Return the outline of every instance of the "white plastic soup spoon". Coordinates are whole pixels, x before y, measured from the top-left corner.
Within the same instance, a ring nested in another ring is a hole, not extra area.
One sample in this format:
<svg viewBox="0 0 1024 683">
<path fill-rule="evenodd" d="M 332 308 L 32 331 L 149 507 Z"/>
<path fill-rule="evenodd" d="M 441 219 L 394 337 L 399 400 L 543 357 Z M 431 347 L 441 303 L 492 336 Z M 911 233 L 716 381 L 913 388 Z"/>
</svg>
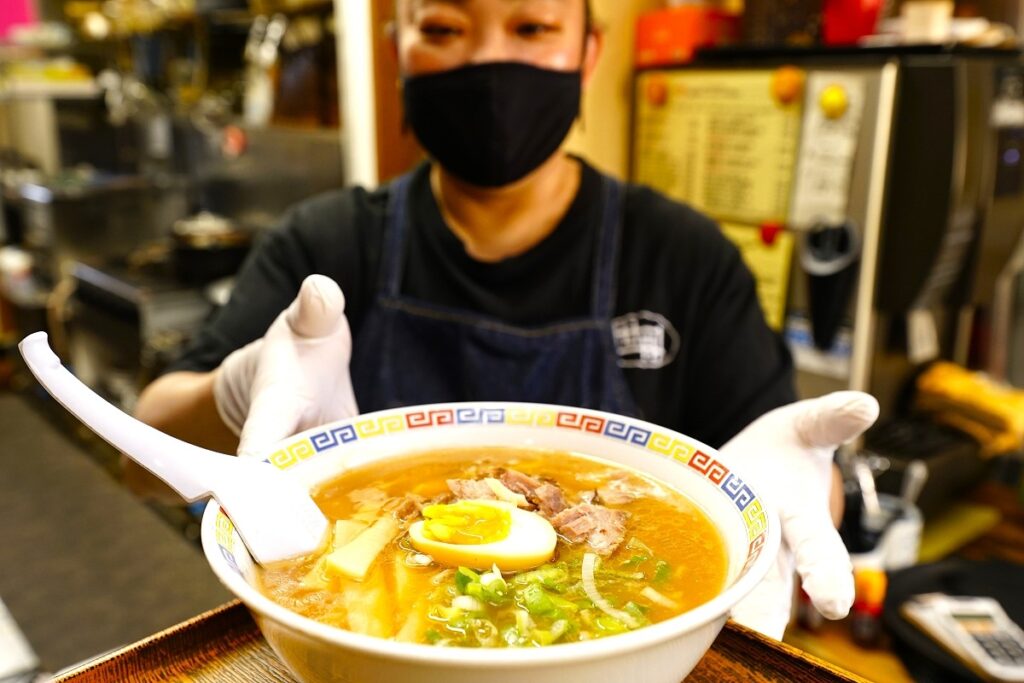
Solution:
<svg viewBox="0 0 1024 683">
<path fill-rule="evenodd" d="M 253 459 L 235 457 L 200 448 L 176 439 L 132 418 L 101 398 L 64 368 L 49 346 L 45 332 L 28 335 L 18 346 L 31 372 L 57 401 L 106 441 L 165 482 L 187 501 L 192 502 L 212 495 L 228 515 L 257 562 L 266 564 L 310 554 L 318 550 L 327 538 L 328 522 L 305 489 L 294 480 L 270 464 Z"/>
</svg>

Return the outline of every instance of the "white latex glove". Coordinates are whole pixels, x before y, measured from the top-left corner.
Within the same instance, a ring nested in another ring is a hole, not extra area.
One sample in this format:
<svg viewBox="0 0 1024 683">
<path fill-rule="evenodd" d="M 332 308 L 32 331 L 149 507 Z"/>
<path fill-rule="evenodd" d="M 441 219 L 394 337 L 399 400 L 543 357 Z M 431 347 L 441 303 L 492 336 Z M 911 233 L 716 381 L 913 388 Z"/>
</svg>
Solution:
<svg viewBox="0 0 1024 683">
<path fill-rule="evenodd" d="M 350 328 L 344 313 L 345 300 L 340 288 L 332 279 L 321 275 L 310 275 L 303 281 L 298 297 L 273 322 L 263 337 L 231 353 L 216 371 L 213 390 L 217 409 L 224 422 L 240 437 L 238 455 L 257 455 L 276 442 L 303 430 L 359 414 L 349 372 L 352 344 Z"/>
<path fill-rule="evenodd" d="M 770 637 L 780 640 L 790 619 L 794 569 L 800 575 L 803 588 L 821 614 L 832 620 L 847 616 L 854 599 L 854 583 L 849 555 L 833 524 L 829 506 L 834 451 L 841 445 L 857 437 L 877 419 L 880 406 L 872 396 L 860 392 L 843 391 L 777 408 L 757 419 L 720 449 L 723 461 L 740 470 L 765 497 L 776 505 L 780 517 L 783 537 L 778 559 L 764 580 L 732 610 L 733 619 Z"/>
</svg>

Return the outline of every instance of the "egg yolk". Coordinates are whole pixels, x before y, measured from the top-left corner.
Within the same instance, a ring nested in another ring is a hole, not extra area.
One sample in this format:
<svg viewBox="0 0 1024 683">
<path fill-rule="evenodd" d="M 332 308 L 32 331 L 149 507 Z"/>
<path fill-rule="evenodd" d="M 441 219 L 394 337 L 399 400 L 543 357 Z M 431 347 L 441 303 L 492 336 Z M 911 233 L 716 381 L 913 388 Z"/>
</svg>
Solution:
<svg viewBox="0 0 1024 683">
<path fill-rule="evenodd" d="M 500 541 L 508 536 L 511 526 L 511 518 L 508 511 L 492 506 L 470 501 L 460 501 L 450 504 L 436 504 L 424 507 L 422 513 L 425 520 L 423 526 L 424 535 L 429 539 L 451 544 L 464 545 L 475 545 Z"/>
<path fill-rule="evenodd" d="M 533 568 L 551 559 L 557 543 L 557 536 L 549 521 L 534 512 L 519 509 L 507 502 L 480 499 L 456 502 L 448 505 L 427 506 L 422 512 L 424 519 L 413 523 L 408 530 L 410 541 L 416 550 L 427 555 L 440 564 L 453 567 L 465 566 L 475 569 L 489 569 L 496 565 L 502 571 L 517 571 Z"/>
</svg>

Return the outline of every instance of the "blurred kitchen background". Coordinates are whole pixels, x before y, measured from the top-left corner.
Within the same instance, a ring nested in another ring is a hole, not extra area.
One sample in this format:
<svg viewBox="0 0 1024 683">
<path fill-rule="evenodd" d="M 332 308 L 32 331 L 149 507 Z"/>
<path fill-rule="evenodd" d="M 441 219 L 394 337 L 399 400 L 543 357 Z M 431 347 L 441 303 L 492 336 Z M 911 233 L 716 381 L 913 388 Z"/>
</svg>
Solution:
<svg viewBox="0 0 1024 683">
<path fill-rule="evenodd" d="M 11 29 L 0 59 L 0 142 L 2 165 L 4 328 L 11 340 L 29 329 L 50 329 L 61 352 L 85 381 L 130 411 L 141 385 L 161 369 L 220 300 L 249 248 L 289 205 L 318 192 L 343 185 L 352 172 L 344 157 L 345 135 L 339 110 L 339 35 L 331 2 L 266 3 L 251 7 L 245 2 L 128 2 L 50 2 L 39 7 L 41 23 Z"/>
<path fill-rule="evenodd" d="M 859 611 L 843 625 L 824 626 L 802 602 L 790 641 L 875 681 L 975 680 L 962 663 L 941 661 L 884 600 L 920 577 L 897 573 L 953 558 L 1016 566 L 1024 560 L 1021 460 L 1024 436 L 1024 66 L 1017 39 L 1024 31 L 1024 2 L 1015 0 L 722 0 L 718 1 L 596 0 L 593 11 L 606 32 L 605 53 L 569 145 L 606 171 L 652 186 L 715 217 L 756 274 L 765 315 L 792 348 L 803 397 L 845 388 L 868 390 L 882 401 L 882 419 L 863 441 L 842 454 L 848 504 L 843 537 L 861 561 Z M 393 0 L 0 0 L 0 522 L 0 629 L 16 623 L 26 639 L 0 640 L 0 651 L 25 655 L 0 661 L 0 679 L 60 669 L 164 628 L 227 599 L 196 550 L 198 509 L 142 504 L 120 487 L 118 456 L 46 398 L 20 364 L 15 343 L 31 331 L 47 330 L 54 348 L 80 378 L 125 411 L 231 291 L 232 277 L 252 247 L 291 204 L 321 191 L 351 184 L 376 185 L 407 169 L 422 156 L 401 124 L 396 69 L 386 38 Z"/>
<path fill-rule="evenodd" d="M 392 3 L 336 3 L 326 0 L 4 0 L 0 5 L 0 390 L 0 558 L 0 679 L 55 671 L 171 625 L 229 599 L 207 569 L 196 544 L 199 509 L 142 504 L 120 486 L 118 454 L 66 416 L 31 382 L 17 356 L 15 343 L 31 330 L 47 330 L 56 350 L 81 379 L 129 413 L 142 387 L 155 377 L 209 315 L 229 297 L 232 279 L 250 249 L 290 205 L 324 190 L 377 180 L 374 128 L 377 116 L 395 105 L 376 106 L 374 63 L 391 102 L 398 102 L 394 64 L 381 58 L 384 32 L 371 28 L 388 20 Z M 401 132 L 391 138 L 398 153 L 415 153 Z"/>
</svg>

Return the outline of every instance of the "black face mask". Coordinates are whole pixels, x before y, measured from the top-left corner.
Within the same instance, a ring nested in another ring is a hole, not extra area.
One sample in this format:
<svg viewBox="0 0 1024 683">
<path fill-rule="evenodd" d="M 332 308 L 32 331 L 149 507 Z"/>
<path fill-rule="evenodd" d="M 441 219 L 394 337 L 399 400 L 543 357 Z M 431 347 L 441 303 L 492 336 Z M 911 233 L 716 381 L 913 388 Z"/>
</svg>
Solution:
<svg viewBox="0 0 1024 683">
<path fill-rule="evenodd" d="M 409 77 L 404 80 L 403 93 L 406 119 L 420 143 L 442 167 L 467 183 L 487 187 L 499 187 L 523 178 L 553 155 L 567 135 L 580 109 L 581 73 L 549 70 L 518 62 L 497 62 L 467 66 L 452 70 Z"/>
</svg>

